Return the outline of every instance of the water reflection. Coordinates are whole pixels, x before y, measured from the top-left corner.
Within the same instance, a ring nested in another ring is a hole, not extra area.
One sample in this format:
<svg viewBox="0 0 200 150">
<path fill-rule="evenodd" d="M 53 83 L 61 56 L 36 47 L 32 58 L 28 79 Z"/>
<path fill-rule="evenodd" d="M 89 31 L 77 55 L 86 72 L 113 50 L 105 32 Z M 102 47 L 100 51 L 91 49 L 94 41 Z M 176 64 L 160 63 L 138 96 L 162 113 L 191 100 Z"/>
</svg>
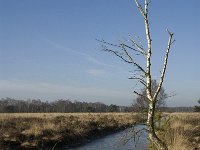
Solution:
<svg viewBox="0 0 200 150">
<path fill-rule="evenodd" d="M 95 140 L 90 143 L 88 143 L 79 147 L 73 148 L 69 150 L 143 150 L 147 149 L 147 134 L 145 131 L 141 131 L 135 138 L 130 138 L 133 137 L 134 131 L 139 130 L 146 127 L 143 125 L 137 125 L 136 127 L 135 125 L 135 129 L 133 132 L 132 128 L 127 129 L 123 131 L 106 136 L 100 139 Z M 129 139 L 131 140 L 128 140 Z"/>
</svg>

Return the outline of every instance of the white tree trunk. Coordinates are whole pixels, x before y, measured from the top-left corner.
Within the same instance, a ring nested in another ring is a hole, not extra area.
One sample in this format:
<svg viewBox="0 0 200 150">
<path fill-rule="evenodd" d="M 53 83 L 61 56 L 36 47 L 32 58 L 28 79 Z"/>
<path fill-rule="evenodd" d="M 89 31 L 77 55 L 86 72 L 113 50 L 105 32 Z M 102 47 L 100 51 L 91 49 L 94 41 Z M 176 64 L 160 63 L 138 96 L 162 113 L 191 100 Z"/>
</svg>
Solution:
<svg viewBox="0 0 200 150">
<path fill-rule="evenodd" d="M 148 113 L 147 123 L 148 137 L 150 141 L 153 145 L 154 146 L 159 150 L 168 150 L 167 146 L 158 138 L 155 132 L 154 126 L 155 127 L 154 121 L 155 113 L 155 102 L 149 102 L 149 106 Z"/>
<path fill-rule="evenodd" d="M 125 62 L 134 65 L 142 74 L 140 75 L 142 76 L 130 78 L 132 79 L 136 79 L 146 87 L 146 95 L 143 95 L 135 91 L 133 92 L 137 94 L 137 95 L 142 96 L 148 99 L 148 110 L 147 123 L 148 137 L 151 143 L 159 150 L 169 150 L 164 142 L 160 140 L 156 134 L 154 127 L 154 121 L 155 113 L 156 111 L 155 106 L 157 102 L 157 97 L 160 92 L 164 79 L 167 66 L 168 56 L 171 46 L 173 42 L 172 40 L 173 34 L 167 30 L 169 35 L 169 38 L 167 47 L 165 55 L 163 67 L 160 78 L 160 81 L 155 93 L 153 94 L 151 86 L 152 82 L 151 73 L 151 65 L 152 45 L 152 41 L 149 27 L 148 14 L 148 6 L 150 2 L 150 0 L 144 0 L 144 8 L 139 4 L 137 0 L 134 0 L 144 20 L 147 43 L 147 45 L 148 49 L 146 51 L 143 47 L 136 43 L 136 41 L 132 39 L 131 40 L 132 44 L 136 47 L 132 47 L 123 43 L 121 43 L 118 45 L 106 42 L 103 40 L 98 40 L 101 42 L 108 45 L 113 46 L 123 51 L 119 51 L 113 50 L 103 45 L 103 50 L 110 52 L 114 54 Z M 145 69 L 138 63 L 133 58 L 128 52 L 127 49 L 132 50 L 136 52 L 145 56 L 146 60 L 146 69 Z M 146 77 L 146 82 L 145 80 Z"/>
</svg>

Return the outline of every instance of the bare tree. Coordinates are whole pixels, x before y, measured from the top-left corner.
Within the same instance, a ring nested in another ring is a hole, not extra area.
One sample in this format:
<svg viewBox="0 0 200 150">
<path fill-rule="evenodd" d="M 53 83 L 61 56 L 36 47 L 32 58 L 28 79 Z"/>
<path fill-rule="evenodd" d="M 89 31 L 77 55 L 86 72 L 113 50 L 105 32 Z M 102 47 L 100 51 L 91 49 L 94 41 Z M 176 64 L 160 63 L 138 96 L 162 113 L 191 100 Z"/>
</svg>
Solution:
<svg viewBox="0 0 200 150">
<path fill-rule="evenodd" d="M 143 112 L 147 112 L 148 110 L 148 101 L 146 94 L 146 87 L 145 87 L 141 90 L 141 94 L 145 96 L 137 96 L 135 100 L 134 101 L 133 107 L 135 111 Z M 167 99 L 169 95 L 167 94 L 166 93 L 164 88 L 162 86 L 161 89 L 159 93 L 157 98 L 157 102 L 155 108 L 157 111 L 161 111 L 163 107 L 166 107 L 166 97 Z M 155 81 L 157 80 L 153 80 L 151 86 L 152 90 L 151 88 L 153 95 L 157 89 L 158 85 L 159 84 Z"/>
<path fill-rule="evenodd" d="M 194 109 L 195 112 L 200 112 L 200 106 L 195 106 Z M 199 105 L 200 103 L 200 98 L 198 101 Z"/>
<path fill-rule="evenodd" d="M 148 114 L 146 123 L 147 127 L 148 134 L 148 138 L 150 141 L 154 146 L 155 147 L 160 150 L 166 150 L 168 149 L 165 143 L 162 141 L 160 139 L 157 135 L 154 128 L 155 124 L 155 115 L 156 105 L 158 102 L 158 96 L 161 90 L 161 89 L 164 79 L 167 66 L 168 58 L 172 43 L 175 42 L 171 39 L 173 39 L 173 33 L 171 33 L 167 28 L 167 32 L 169 37 L 165 55 L 164 59 L 163 68 L 161 72 L 160 79 L 160 80 L 156 89 L 154 93 L 151 88 L 152 82 L 151 66 L 152 46 L 152 41 L 150 31 L 148 15 L 148 7 L 150 3 L 150 0 L 144 0 L 144 7 L 136 0 L 134 0 L 136 5 L 140 12 L 144 20 L 145 29 L 147 44 L 147 49 L 144 48 L 140 41 L 141 40 L 134 39 L 130 36 L 129 35 L 130 45 L 126 44 L 127 43 L 122 42 L 118 44 L 114 44 L 107 42 L 103 40 L 99 40 L 102 44 L 102 46 L 103 50 L 112 53 L 116 56 L 118 57 L 125 62 L 136 67 L 136 70 L 134 70 L 138 72 L 132 77 L 130 78 L 137 80 L 146 87 L 146 93 L 145 95 L 136 91 L 134 91 L 134 93 L 148 100 Z M 134 59 L 133 54 L 133 52 L 136 52 L 134 56 L 139 55 L 143 56 L 146 60 L 146 69 Z"/>
</svg>

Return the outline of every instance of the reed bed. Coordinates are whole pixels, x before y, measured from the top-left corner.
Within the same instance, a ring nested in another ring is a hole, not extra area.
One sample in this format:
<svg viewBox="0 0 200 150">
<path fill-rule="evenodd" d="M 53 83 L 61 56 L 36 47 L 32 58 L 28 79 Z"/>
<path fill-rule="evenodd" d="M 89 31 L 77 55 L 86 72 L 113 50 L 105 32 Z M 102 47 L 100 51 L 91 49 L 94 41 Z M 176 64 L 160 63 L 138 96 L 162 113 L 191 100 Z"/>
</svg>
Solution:
<svg viewBox="0 0 200 150">
<path fill-rule="evenodd" d="M 101 137 L 102 136 L 131 126 L 134 124 L 141 123 L 145 121 L 141 114 L 133 113 L 2 113 L 0 116 L 0 149 L 11 149 L 15 148 L 24 149 L 51 149 L 55 146 L 64 144 L 69 147 L 79 144 L 85 143 L 93 138 Z M 200 150 L 200 113 L 164 113 L 158 125 L 158 133 L 160 138 L 165 141 L 169 148 L 169 150 Z"/>
<path fill-rule="evenodd" d="M 134 113 L 2 113 L 0 116 L 0 147 L 11 148 L 36 149 L 43 149 L 52 147 L 60 143 L 64 143 L 70 147 L 77 144 L 83 143 L 92 138 L 95 138 L 124 128 L 129 127 L 136 123 L 145 122 L 138 114 Z"/>
<path fill-rule="evenodd" d="M 168 146 L 169 150 L 200 150 L 200 113 L 172 113 L 170 114 L 165 114 L 165 116 L 163 120 L 161 121 L 162 125 L 161 129 L 159 130 L 159 134 L 163 141 L 165 141 Z"/>
</svg>

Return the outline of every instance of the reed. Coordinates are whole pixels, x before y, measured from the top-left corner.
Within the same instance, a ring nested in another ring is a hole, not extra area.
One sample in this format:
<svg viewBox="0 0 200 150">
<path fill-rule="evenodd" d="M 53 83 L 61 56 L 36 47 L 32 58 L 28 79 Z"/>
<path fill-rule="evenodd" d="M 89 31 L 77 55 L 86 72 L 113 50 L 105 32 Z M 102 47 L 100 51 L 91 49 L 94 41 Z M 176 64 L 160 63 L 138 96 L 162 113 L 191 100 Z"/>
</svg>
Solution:
<svg viewBox="0 0 200 150">
<path fill-rule="evenodd" d="M 198 113 L 172 113 L 170 114 L 165 114 L 165 119 L 161 120 L 161 124 L 162 123 L 161 127 L 158 131 L 160 138 L 164 141 L 165 141 L 168 146 L 169 150 L 196 150 L 200 149 L 200 114 Z"/>
<path fill-rule="evenodd" d="M 58 143 L 64 143 L 69 146 L 82 143 L 87 141 L 88 139 L 96 137 L 128 127 L 136 123 L 145 121 L 136 113 L 10 113 L 2 113 L 0 116 L 0 142 L 1 146 L 14 147 L 18 147 L 30 149 L 31 148 L 41 148 L 54 145 Z"/>
</svg>

